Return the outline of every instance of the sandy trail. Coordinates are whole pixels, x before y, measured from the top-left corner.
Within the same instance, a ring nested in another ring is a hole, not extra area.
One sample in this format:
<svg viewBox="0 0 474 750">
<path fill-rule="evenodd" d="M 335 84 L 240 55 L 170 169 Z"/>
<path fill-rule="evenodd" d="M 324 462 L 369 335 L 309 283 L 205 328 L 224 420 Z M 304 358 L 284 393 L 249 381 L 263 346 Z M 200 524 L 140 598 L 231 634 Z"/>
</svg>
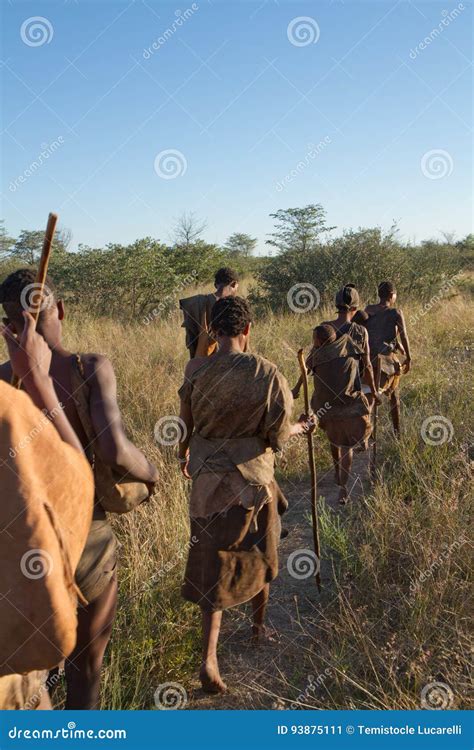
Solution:
<svg viewBox="0 0 474 750">
<path fill-rule="evenodd" d="M 256 646 L 250 643 L 251 624 L 249 607 L 246 605 L 224 612 L 219 655 L 222 675 L 230 690 L 222 696 L 209 696 L 204 694 L 197 679 L 190 684 L 188 709 L 262 709 L 290 707 L 291 702 L 304 692 L 308 685 L 308 665 L 304 655 L 313 653 L 317 656 L 317 644 L 311 636 L 312 626 L 318 616 L 317 607 L 319 596 L 313 577 L 297 578 L 291 575 L 287 567 L 289 556 L 296 550 L 313 550 L 310 514 L 309 479 L 298 483 L 281 483 L 289 502 L 289 509 L 283 518 L 283 525 L 290 533 L 280 544 L 280 574 L 272 585 L 267 620 L 268 627 L 274 631 L 275 640 Z M 350 512 L 350 504 L 360 498 L 368 481 L 368 455 L 355 453 L 351 484 L 351 501 L 345 508 L 338 505 L 338 489 L 334 483 L 332 470 L 322 474 L 318 482 L 318 499 L 324 497 L 326 504 L 339 513 Z M 330 591 L 332 586 L 330 561 L 322 560 L 321 574 L 325 597 Z"/>
</svg>

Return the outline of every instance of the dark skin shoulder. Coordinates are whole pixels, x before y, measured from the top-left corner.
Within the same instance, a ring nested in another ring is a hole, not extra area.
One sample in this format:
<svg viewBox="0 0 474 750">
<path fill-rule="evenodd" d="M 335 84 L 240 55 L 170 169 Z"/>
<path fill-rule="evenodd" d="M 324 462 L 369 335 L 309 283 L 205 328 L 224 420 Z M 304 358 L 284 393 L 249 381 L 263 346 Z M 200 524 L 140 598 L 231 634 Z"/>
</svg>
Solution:
<svg viewBox="0 0 474 750">
<path fill-rule="evenodd" d="M 81 354 L 85 378 L 90 389 L 90 416 L 96 439 L 94 447 L 103 462 L 123 475 L 130 474 L 136 479 L 145 483 L 152 484 L 159 480 L 156 467 L 148 461 L 144 455 L 126 436 L 117 400 L 116 379 L 112 364 L 106 356 L 94 353 Z M 88 442 L 76 409 L 71 381 L 71 376 L 73 364 L 72 353 L 62 350 L 53 352 L 50 373 L 58 399 L 62 405 L 68 419 L 79 438 L 84 448 L 88 447 Z M 0 365 L 0 379 L 10 382 L 11 377 L 11 364 L 7 362 Z"/>
</svg>

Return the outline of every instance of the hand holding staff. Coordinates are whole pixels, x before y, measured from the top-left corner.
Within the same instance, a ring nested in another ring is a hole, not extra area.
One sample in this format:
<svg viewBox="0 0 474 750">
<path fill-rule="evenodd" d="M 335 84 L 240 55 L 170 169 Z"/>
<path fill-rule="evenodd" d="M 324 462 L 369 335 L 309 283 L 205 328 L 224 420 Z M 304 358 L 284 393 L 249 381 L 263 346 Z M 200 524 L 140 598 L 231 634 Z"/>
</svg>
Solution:
<svg viewBox="0 0 474 750">
<path fill-rule="evenodd" d="M 44 288 L 51 252 L 54 235 L 58 218 L 57 214 L 50 212 L 48 219 L 38 271 L 33 292 L 30 296 L 29 307 L 29 311 L 33 317 L 36 325 L 42 306 L 44 295 Z M 11 385 L 17 389 L 21 387 L 21 382 L 13 373 L 11 381 Z"/>
<path fill-rule="evenodd" d="M 317 505 L 317 482 L 312 432 L 309 432 L 307 436 L 308 446 L 308 454 L 311 478 L 311 499 L 312 521 L 314 548 L 317 559 L 317 568 L 315 577 L 319 592 L 321 592 L 320 561 L 320 550 L 318 526 Z M 304 395 L 305 413 L 310 415 L 310 409 L 308 387 L 308 377 L 304 354 L 304 349 L 298 350 L 298 359 L 301 372 Z"/>
</svg>

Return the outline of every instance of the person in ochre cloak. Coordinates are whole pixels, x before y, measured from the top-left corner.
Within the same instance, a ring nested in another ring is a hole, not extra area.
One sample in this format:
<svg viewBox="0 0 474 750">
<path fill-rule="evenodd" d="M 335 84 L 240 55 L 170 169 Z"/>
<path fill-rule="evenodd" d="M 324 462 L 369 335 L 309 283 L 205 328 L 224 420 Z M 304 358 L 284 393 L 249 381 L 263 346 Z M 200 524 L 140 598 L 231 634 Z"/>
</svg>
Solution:
<svg viewBox="0 0 474 750">
<path fill-rule="evenodd" d="M 218 299 L 235 296 L 239 286 L 239 277 L 230 267 L 219 268 L 215 275 L 215 285 L 216 291 L 208 294 L 200 294 L 179 300 L 180 309 L 183 311 L 184 319 L 182 326 L 186 332 L 186 345 L 191 359 L 197 356 L 207 356 L 215 351 L 217 344 L 210 330 L 211 309 Z"/>
<path fill-rule="evenodd" d="M 306 362 L 307 367 L 314 379 L 314 392 L 311 402 L 312 409 L 318 416 L 318 424 L 328 437 L 335 470 L 335 479 L 340 488 L 339 501 L 343 505 L 347 503 L 350 493 L 348 486 L 353 460 L 353 451 L 359 449 L 366 450 L 371 432 L 371 402 L 375 398 L 379 402 L 380 398 L 377 392 L 371 364 L 367 332 L 363 326 L 353 322 L 359 305 L 359 294 L 352 284 L 348 284 L 338 292 L 335 299 L 337 318 L 317 326 L 313 332 L 313 348 Z M 363 390 L 361 370 L 365 373 L 371 396 L 370 402 Z M 302 382 L 301 377 L 293 389 L 294 398 L 298 397 Z"/>
<path fill-rule="evenodd" d="M 282 449 L 290 436 L 303 434 L 314 427 L 313 422 L 302 415 L 296 424 L 291 423 L 293 400 L 286 380 L 274 364 L 260 356 L 246 352 L 251 323 L 251 313 L 247 302 L 238 296 L 218 300 L 212 309 L 210 323 L 218 342 L 218 351 L 211 357 L 197 357 L 188 363 L 180 392 L 181 406 L 180 417 L 187 429 L 179 448 L 179 458 L 183 474 L 192 481 L 190 504 L 190 527 L 191 540 L 182 591 L 183 598 L 199 605 L 202 611 L 203 653 L 200 679 L 205 692 L 218 693 L 227 689 L 220 675 L 217 658 L 217 646 L 224 609 L 250 601 L 253 609 L 253 635 L 256 640 L 265 635 L 264 619 L 270 583 L 278 574 L 278 544 L 280 537 L 280 515 L 288 505 L 274 478 L 274 453 Z"/>
<path fill-rule="evenodd" d="M 52 280 L 47 277 L 44 304 L 39 316 L 37 328 L 52 352 L 50 371 L 56 393 L 63 406 L 65 414 L 78 437 L 91 464 L 97 469 L 98 465 L 112 468 L 121 479 L 129 478 L 148 486 L 150 495 L 158 478 L 157 469 L 126 436 L 117 400 L 116 380 L 112 364 L 106 356 L 96 353 L 79 353 L 66 350 L 62 340 L 62 329 L 66 306 L 55 290 Z M 67 691 L 65 708 L 77 710 L 98 709 L 102 665 L 105 651 L 111 636 L 117 601 L 117 541 L 99 497 L 96 492 L 93 517 L 87 541 L 76 571 L 76 582 L 85 600 L 78 611 L 77 646 L 65 663 Z M 30 269 L 19 269 L 8 276 L 0 286 L 0 300 L 6 315 L 4 321 L 16 335 L 21 336 L 24 325 L 23 309 L 31 304 L 30 296 L 35 287 L 36 273 Z M 0 366 L 0 380 L 11 381 L 11 362 L 6 362 Z"/>
</svg>

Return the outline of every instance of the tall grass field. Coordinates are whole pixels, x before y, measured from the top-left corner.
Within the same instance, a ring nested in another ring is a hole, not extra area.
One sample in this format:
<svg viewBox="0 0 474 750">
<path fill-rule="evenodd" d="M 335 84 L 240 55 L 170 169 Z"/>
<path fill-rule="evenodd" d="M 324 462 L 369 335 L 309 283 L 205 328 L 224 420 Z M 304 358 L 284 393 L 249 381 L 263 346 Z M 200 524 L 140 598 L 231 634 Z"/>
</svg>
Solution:
<svg viewBox="0 0 474 750">
<path fill-rule="evenodd" d="M 310 590 L 315 603 L 314 646 L 295 656 L 294 667 L 282 675 L 274 694 L 277 705 L 307 708 L 410 709 L 419 707 L 422 687 L 438 682 L 449 687 L 449 707 L 465 708 L 469 705 L 470 675 L 470 524 L 473 494 L 469 482 L 472 435 L 470 418 L 472 309 L 464 293 L 453 291 L 426 311 L 413 299 L 399 299 L 408 323 L 413 352 L 413 367 L 401 383 L 403 434 L 398 443 L 391 434 L 386 403 L 380 410 L 378 479 L 357 502 L 352 502 L 342 513 L 333 511 L 320 497 L 322 557 L 330 563 L 332 580 L 320 596 Z M 160 445 L 153 436 L 158 419 L 179 414 L 178 392 L 187 358 L 180 315 L 129 324 L 89 316 L 76 310 L 64 321 L 65 342 L 74 351 L 100 351 L 112 359 L 118 381 L 119 401 L 128 434 L 159 468 L 161 479 L 154 500 L 129 515 L 112 518 L 120 543 L 118 614 L 107 655 L 102 688 L 103 709 L 153 709 L 156 686 L 171 681 L 183 685 L 192 699 L 200 653 L 199 610 L 179 597 L 188 543 L 187 485 L 180 473 L 174 447 Z M 292 312 L 256 319 L 251 335 L 252 350 L 274 361 L 293 385 L 298 373 L 296 350 L 311 343 L 311 329 L 333 311 L 317 309 L 303 315 Z M 278 465 L 280 483 L 309 482 L 305 440 L 293 442 Z M 323 434 L 317 430 L 314 438 L 319 471 L 329 469 L 330 457 Z M 315 688 L 300 696 L 301 664 L 308 673 L 325 676 Z M 256 707 L 250 691 L 247 708 Z"/>
</svg>

